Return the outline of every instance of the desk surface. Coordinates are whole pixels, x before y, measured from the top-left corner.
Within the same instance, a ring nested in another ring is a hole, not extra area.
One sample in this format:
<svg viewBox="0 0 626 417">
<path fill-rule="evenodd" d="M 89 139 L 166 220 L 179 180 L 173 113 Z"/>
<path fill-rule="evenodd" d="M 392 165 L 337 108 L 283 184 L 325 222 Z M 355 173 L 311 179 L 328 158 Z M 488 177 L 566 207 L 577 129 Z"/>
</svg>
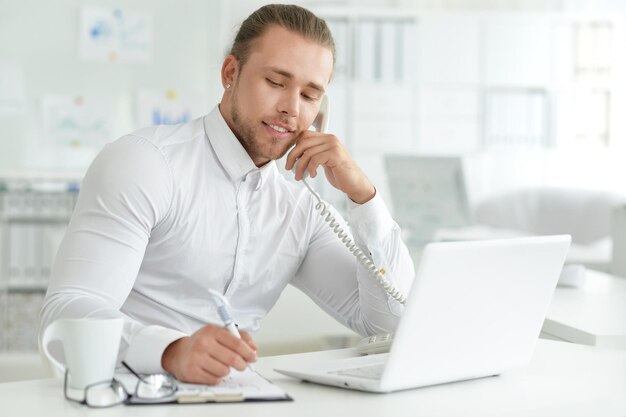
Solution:
<svg viewBox="0 0 626 417">
<path fill-rule="evenodd" d="M 617 277 L 604 273 L 587 269 L 584 285 L 580 288 L 557 288 L 543 327 L 543 332 L 567 341 L 597 346 L 619 348 L 626 349 L 626 278 Z"/>
<path fill-rule="evenodd" d="M 294 398 L 294 402 L 144 406 L 122 406 L 101 410 L 92 410 L 63 400 L 61 380 L 48 379 L 0 384 L 0 401 L 3 415 L 14 417 L 43 415 L 64 416 L 193 416 L 221 415 L 254 417 L 359 416 L 482 416 L 595 416 L 626 416 L 626 351 L 597 348 L 554 341 L 540 340 L 530 366 L 522 370 L 512 371 L 496 377 L 423 388 L 389 394 L 371 394 L 303 383 L 273 372 L 274 367 L 318 357 L 347 357 L 355 354 L 353 349 L 348 349 L 262 358 L 257 366 L 260 372 L 283 388 Z"/>
</svg>

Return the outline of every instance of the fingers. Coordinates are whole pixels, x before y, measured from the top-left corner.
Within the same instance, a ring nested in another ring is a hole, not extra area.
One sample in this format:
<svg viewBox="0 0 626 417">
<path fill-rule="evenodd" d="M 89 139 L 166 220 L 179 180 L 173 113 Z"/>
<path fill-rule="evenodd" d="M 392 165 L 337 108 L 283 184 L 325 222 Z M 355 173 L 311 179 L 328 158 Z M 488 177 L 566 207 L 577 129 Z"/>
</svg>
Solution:
<svg viewBox="0 0 626 417">
<path fill-rule="evenodd" d="M 292 149 L 287 156 L 285 167 L 288 171 L 292 169 L 296 161 L 301 158 L 304 153 L 311 148 L 323 144 L 338 142 L 338 139 L 333 135 L 327 134 L 323 134 L 307 131 L 302 133 L 296 141 L 296 145 Z"/>
<path fill-rule="evenodd" d="M 256 361 L 256 346 L 247 332 L 242 332 L 242 339 L 237 338 L 224 328 L 211 325 L 207 325 L 190 336 L 179 339 L 168 346 L 163 354 L 162 363 L 163 367 L 181 381 L 208 384 L 218 384 L 222 378 L 229 374 L 231 367 L 241 371 L 245 369 L 248 363 Z"/>
<path fill-rule="evenodd" d="M 289 151 L 285 168 L 289 170 L 295 165 L 295 178 L 298 182 L 303 179 L 305 169 L 314 179 L 317 175 L 317 168 L 321 165 L 324 169 L 327 180 L 333 187 L 343 192 L 353 201 L 358 204 L 363 204 L 371 200 L 377 194 L 374 186 L 352 158 L 347 150 L 341 143 L 336 136 L 307 131 L 302 133 L 296 142 L 296 146 Z"/>
<path fill-rule="evenodd" d="M 305 171 L 308 171 L 309 175 L 314 179 L 317 175 L 317 166 L 325 164 L 329 161 L 329 155 L 323 153 L 330 148 L 327 147 L 329 146 L 321 145 L 316 147 L 308 149 L 299 159 L 296 164 L 295 177 L 296 180 L 301 180 L 304 176 Z"/>
<path fill-rule="evenodd" d="M 251 347 L 246 340 L 238 338 L 234 336 L 224 329 L 225 333 L 222 333 L 218 339 L 218 341 L 226 349 L 216 349 L 216 353 L 215 357 L 219 359 L 224 363 L 239 370 L 243 370 L 247 365 L 247 363 L 256 361 L 256 350 Z M 251 338 L 248 334 L 247 338 Z"/>
<path fill-rule="evenodd" d="M 240 331 L 241 338 L 244 340 L 255 353 L 258 349 L 257 345 L 256 345 L 251 336 L 248 332 L 244 331 Z"/>
<path fill-rule="evenodd" d="M 171 343 L 165 350 L 162 357 L 162 365 L 165 370 L 176 377 L 178 380 L 186 382 L 210 384 L 218 384 L 223 376 L 227 375 L 230 370 L 228 367 L 210 356 L 207 352 L 211 351 L 211 344 L 220 345 L 200 332 L 196 332 L 191 336 L 181 338 Z"/>
<path fill-rule="evenodd" d="M 234 368 L 240 371 L 246 370 L 247 362 L 239 353 L 232 349 L 223 345 L 213 350 L 213 351 L 209 354 L 219 362 L 225 366 Z"/>
<path fill-rule="evenodd" d="M 325 140 L 317 143 L 310 141 L 305 146 L 298 148 L 298 145 L 292 150 L 288 158 L 292 156 L 299 155 L 297 161 L 295 173 L 295 180 L 301 180 L 306 169 L 312 178 L 317 177 L 317 169 L 320 165 L 327 166 L 334 166 L 336 162 L 343 157 L 342 148 L 333 141 Z"/>
<path fill-rule="evenodd" d="M 204 378 L 212 381 L 219 380 L 229 374 L 231 367 L 240 371 L 245 370 L 249 362 L 256 362 L 256 354 L 245 340 L 239 339 L 226 330 L 220 328 L 211 334 L 216 337 L 211 341 L 207 347 L 198 352 L 194 362 L 198 368 L 195 375 L 200 379 Z"/>
<path fill-rule="evenodd" d="M 194 383 L 213 385 L 219 384 L 225 376 L 227 376 L 230 372 L 230 368 L 213 357 L 203 357 L 201 361 L 194 361 L 185 374 L 184 379 L 177 376 L 177 379 L 187 382 Z"/>
</svg>

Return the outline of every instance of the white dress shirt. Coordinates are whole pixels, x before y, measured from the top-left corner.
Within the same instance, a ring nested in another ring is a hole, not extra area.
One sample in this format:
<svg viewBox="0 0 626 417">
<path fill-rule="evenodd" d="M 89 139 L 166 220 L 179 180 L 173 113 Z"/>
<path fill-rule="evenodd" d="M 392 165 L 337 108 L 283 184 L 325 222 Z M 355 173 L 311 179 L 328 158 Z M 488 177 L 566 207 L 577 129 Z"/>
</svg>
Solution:
<svg viewBox="0 0 626 417">
<path fill-rule="evenodd" d="M 255 332 L 288 283 L 304 292 L 335 319 L 362 335 L 395 330 L 402 306 L 390 298 L 348 251 L 314 208 L 316 202 L 304 185 L 286 181 L 273 161 L 258 169 L 229 128 L 217 107 L 206 116 L 182 125 L 149 127 L 123 137 L 105 147 L 93 162 L 84 178 L 76 207 L 56 258 L 41 315 L 41 330 L 55 319 L 69 317 L 125 317 L 120 356 L 140 372 L 162 372 L 161 356 L 167 346 L 180 337 L 191 334 L 208 323 L 222 325 L 208 289 L 218 290 L 230 301 L 232 318 L 243 329 Z M 406 295 L 414 276 L 414 267 L 398 228 L 379 196 L 362 205 L 352 203 L 349 218 L 357 244 L 371 253 L 377 267 L 385 269 L 387 278 Z"/>
</svg>

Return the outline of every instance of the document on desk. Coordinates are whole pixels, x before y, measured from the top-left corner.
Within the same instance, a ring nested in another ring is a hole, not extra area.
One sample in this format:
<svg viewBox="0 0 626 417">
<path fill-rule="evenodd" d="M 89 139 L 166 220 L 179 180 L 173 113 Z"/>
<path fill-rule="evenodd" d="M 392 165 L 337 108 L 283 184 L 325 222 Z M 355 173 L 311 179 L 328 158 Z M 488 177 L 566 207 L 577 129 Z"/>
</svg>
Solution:
<svg viewBox="0 0 626 417">
<path fill-rule="evenodd" d="M 221 402 L 262 401 L 292 401 L 291 397 L 279 387 L 258 373 L 249 369 L 242 371 L 231 369 L 230 374 L 217 385 L 206 385 L 177 382 L 178 388 L 173 395 L 156 399 L 145 400 L 132 395 L 127 404 L 189 403 Z M 119 372 L 115 377 L 126 389 L 129 393 L 133 394 L 138 381 L 133 374 Z"/>
</svg>

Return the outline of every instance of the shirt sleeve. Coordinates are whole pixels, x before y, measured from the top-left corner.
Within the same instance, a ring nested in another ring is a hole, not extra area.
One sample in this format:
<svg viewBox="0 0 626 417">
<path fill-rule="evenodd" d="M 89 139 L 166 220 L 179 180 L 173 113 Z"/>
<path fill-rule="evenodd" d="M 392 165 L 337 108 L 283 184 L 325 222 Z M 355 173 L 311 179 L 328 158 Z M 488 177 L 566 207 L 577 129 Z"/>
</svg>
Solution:
<svg viewBox="0 0 626 417">
<path fill-rule="evenodd" d="M 146 326 L 124 314 L 120 310 L 133 287 L 153 228 L 168 214 L 173 189 L 171 172 L 163 153 L 147 140 L 136 136 L 126 136 L 105 147 L 92 163 L 83 181 L 77 204 L 56 257 L 40 316 L 39 341 L 47 325 L 58 319 L 90 317 L 105 318 L 124 317 L 124 325 L 118 360 L 125 359 L 140 372 L 161 372 L 161 354 L 169 343 L 183 336 L 180 332 L 158 326 Z"/>
<path fill-rule="evenodd" d="M 310 297 L 323 309 L 337 320 L 363 336 L 386 332 L 394 332 L 404 307 L 389 295 L 363 266 L 359 263 L 325 221 L 316 211 L 315 217 L 317 225 L 306 256 L 293 283 Z M 407 295 L 415 275 L 415 269 L 407 248 L 401 238 L 401 229 L 391 216 L 383 200 L 378 194 L 373 199 L 362 205 L 349 202 L 349 216 L 352 234 L 345 222 L 337 212 L 331 208 L 331 212 L 356 246 L 372 259 L 377 268 L 391 284 L 403 294 Z"/>
</svg>

